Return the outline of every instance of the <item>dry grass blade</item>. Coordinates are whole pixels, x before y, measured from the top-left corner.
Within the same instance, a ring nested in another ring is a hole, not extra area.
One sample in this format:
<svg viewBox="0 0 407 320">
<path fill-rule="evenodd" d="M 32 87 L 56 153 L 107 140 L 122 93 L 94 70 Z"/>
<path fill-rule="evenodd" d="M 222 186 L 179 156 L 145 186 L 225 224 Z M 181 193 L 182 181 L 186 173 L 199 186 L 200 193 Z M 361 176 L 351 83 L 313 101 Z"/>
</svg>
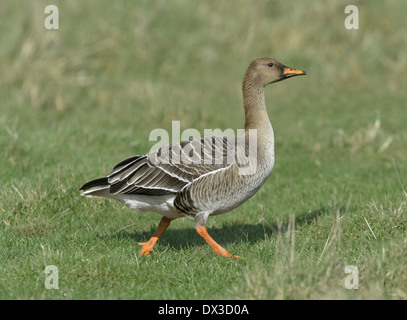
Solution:
<svg viewBox="0 0 407 320">
<path fill-rule="evenodd" d="M 367 219 L 364 217 L 364 219 L 366 223 L 374 238 L 375 239 L 377 240 L 377 238 L 372 229 Z"/>
</svg>

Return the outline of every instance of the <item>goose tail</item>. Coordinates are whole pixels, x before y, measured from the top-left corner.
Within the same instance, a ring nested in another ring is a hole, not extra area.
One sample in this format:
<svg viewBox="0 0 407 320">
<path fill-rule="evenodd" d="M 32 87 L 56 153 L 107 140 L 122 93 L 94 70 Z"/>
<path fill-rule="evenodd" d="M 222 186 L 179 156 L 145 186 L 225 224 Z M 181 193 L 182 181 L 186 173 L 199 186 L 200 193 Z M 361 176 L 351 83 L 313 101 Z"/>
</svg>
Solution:
<svg viewBox="0 0 407 320">
<path fill-rule="evenodd" d="M 95 196 L 106 197 L 109 195 L 109 191 L 110 185 L 107 177 L 103 177 L 105 178 L 101 178 L 90 181 L 85 184 L 80 188 L 81 194 L 83 196 L 91 197 Z"/>
</svg>

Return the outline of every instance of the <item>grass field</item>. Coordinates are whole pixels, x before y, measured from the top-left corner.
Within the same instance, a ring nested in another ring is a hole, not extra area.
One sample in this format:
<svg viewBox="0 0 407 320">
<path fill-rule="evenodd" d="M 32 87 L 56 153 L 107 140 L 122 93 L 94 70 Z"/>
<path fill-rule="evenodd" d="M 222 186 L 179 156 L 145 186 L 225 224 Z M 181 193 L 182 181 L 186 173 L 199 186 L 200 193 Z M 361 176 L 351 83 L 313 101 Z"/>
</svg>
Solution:
<svg viewBox="0 0 407 320">
<path fill-rule="evenodd" d="M 406 3 L 402 1 L 282 1 L 105 1 L 52 1 L 59 9 L 59 30 L 45 30 L 44 1 L 3 0 L 0 4 L 0 176 L 0 299 L 407 299 L 407 193 L 402 189 L 407 187 L 407 38 Z M 157 142 L 149 141 L 149 133 L 156 128 L 171 129 L 171 121 L 180 120 L 181 130 L 194 127 L 202 133 L 204 128 L 241 129 L 244 124 L 240 82 L 250 61 L 260 56 L 270 56 L 292 67 L 308 71 L 308 75 L 270 85 L 266 90 L 266 101 L 276 137 L 276 163 L 271 177 L 254 197 L 231 213 L 210 218 L 207 225 L 209 233 L 231 253 L 246 257 L 247 261 L 217 257 L 195 231 L 193 220 L 183 219 L 175 220 L 156 245 L 151 257 L 137 257 L 137 242 L 148 240 L 161 217 L 152 213 L 137 213 L 113 201 L 80 197 L 78 189 L 85 181 L 106 175 L 115 163 L 129 156 L 146 152 Z M 359 30 L 347 30 L 344 26 L 346 4 L 356 4 L 359 9 Z M 59 271 L 59 290 L 49 290 L 44 287 L 46 265 L 56 265 Z M 350 264 L 359 269 L 359 290 L 345 289 L 345 268 Z"/>
</svg>

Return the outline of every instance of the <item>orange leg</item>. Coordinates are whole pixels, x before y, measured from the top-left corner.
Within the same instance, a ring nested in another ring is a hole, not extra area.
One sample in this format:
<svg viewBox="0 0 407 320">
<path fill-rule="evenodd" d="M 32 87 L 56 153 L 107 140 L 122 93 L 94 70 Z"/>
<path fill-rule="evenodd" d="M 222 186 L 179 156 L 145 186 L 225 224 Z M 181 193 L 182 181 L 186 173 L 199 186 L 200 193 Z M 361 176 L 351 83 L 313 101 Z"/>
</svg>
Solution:
<svg viewBox="0 0 407 320">
<path fill-rule="evenodd" d="M 142 246 L 142 250 L 139 252 L 139 256 L 146 255 L 150 255 L 151 252 L 155 244 L 164 231 L 167 229 L 170 224 L 171 220 L 166 217 L 163 217 L 160 222 L 155 232 L 149 241 L 142 243 L 138 243 L 138 245 Z"/>
<path fill-rule="evenodd" d="M 247 259 L 236 255 L 233 256 L 227 252 L 227 250 L 221 246 L 212 238 L 210 236 L 207 231 L 205 226 L 198 226 L 197 225 L 196 230 L 201 237 L 210 245 L 214 252 L 218 255 L 220 254 L 224 257 L 230 257 L 241 258 L 246 260 Z"/>
</svg>

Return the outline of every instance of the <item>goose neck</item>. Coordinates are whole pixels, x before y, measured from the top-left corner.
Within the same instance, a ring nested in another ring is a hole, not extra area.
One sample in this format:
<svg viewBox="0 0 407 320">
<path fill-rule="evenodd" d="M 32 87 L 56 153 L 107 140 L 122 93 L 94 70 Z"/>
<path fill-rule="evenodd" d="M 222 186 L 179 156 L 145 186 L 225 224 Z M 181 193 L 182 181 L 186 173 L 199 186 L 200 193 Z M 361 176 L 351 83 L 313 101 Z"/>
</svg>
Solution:
<svg viewBox="0 0 407 320">
<path fill-rule="evenodd" d="M 264 87 L 248 86 L 243 85 L 243 101 L 245 113 L 245 130 L 253 129 L 264 130 L 271 127 L 266 107 L 264 91 Z"/>
</svg>

